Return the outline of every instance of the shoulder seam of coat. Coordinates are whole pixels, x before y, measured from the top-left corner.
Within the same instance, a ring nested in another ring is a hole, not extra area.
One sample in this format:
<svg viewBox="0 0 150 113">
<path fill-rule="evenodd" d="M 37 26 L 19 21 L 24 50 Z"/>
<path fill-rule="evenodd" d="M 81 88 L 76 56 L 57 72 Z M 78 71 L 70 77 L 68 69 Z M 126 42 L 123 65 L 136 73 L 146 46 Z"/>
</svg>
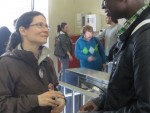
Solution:
<svg viewBox="0 0 150 113">
<path fill-rule="evenodd" d="M 143 21 L 137 25 L 131 34 L 131 35 L 136 32 L 139 28 L 146 24 L 150 23 L 150 19 L 147 19 Z"/>
</svg>

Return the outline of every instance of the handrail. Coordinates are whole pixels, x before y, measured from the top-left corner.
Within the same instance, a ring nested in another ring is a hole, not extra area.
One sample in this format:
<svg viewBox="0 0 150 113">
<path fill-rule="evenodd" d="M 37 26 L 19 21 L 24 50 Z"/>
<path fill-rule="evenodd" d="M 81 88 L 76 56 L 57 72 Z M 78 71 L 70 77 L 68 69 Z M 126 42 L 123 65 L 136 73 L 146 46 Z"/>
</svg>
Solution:
<svg viewBox="0 0 150 113">
<path fill-rule="evenodd" d="M 69 84 L 61 81 L 59 81 L 59 85 L 69 89 L 80 93 L 94 98 L 100 96 L 98 94 L 91 92 L 85 90 L 75 86 Z"/>
</svg>

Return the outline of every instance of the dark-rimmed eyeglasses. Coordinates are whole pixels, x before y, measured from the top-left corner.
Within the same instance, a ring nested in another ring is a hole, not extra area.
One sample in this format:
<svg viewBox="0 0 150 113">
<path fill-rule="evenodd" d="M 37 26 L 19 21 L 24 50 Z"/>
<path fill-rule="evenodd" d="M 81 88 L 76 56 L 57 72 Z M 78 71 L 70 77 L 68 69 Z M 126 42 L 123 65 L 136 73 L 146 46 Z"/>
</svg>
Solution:
<svg viewBox="0 0 150 113">
<path fill-rule="evenodd" d="M 40 29 L 41 29 L 45 28 L 50 29 L 48 25 L 43 23 L 35 23 L 37 24 L 32 24 L 29 26 L 35 26 Z"/>
</svg>

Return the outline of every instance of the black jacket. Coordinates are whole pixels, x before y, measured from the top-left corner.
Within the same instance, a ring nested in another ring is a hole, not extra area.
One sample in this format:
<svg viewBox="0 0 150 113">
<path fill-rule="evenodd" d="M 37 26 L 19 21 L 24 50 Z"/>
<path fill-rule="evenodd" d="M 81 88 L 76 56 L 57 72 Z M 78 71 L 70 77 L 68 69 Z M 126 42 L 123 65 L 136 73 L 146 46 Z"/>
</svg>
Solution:
<svg viewBox="0 0 150 113">
<path fill-rule="evenodd" d="M 59 34 L 61 44 L 63 49 L 66 54 L 67 54 L 67 51 L 71 52 L 69 53 L 72 54 L 72 43 L 70 37 L 69 38 L 68 34 L 66 34 L 62 32 Z"/>
<path fill-rule="evenodd" d="M 113 63 L 113 67 L 108 87 L 107 92 L 103 94 L 99 97 L 93 100 L 99 107 L 100 111 L 97 113 L 150 113 L 150 23 L 148 23 L 144 25 L 138 29 L 131 35 L 131 34 L 138 24 L 147 19 L 150 19 L 150 7 L 148 7 L 137 19 L 124 34 L 119 37 L 119 41 L 116 46 L 114 51 L 114 55 L 115 57 Z"/>
<path fill-rule="evenodd" d="M 6 53 L 5 55 L 1 57 L 0 62 L 0 113 L 50 113 L 51 107 L 47 106 L 48 107 L 39 107 L 38 102 L 38 95 L 48 91 L 48 84 L 51 83 L 55 85 L 55 87 L 58 83 L 57 77 L 55 71 L 52 60 L 48 57 L 47 58 L 45 52 L 43 52 L 43 57 L 39 57 L 41 58 L 41 62 L 39 63 L 37 59 L 34 56 L 32 52 L 27 52 L 29 51 L 15 49 L 13 52 Z"/>
</svg>

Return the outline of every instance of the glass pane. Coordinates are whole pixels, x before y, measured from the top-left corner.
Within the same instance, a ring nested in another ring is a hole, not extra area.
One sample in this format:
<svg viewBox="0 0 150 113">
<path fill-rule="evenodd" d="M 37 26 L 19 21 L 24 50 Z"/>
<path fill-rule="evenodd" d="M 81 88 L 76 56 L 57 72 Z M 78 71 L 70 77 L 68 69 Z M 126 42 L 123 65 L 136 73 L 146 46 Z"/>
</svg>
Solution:
<svg viewBox="0 0 150 113">
<path fill-rule="evenodd" d="M 23 13 L 27 11 L 30 11 L 31 9 L 31 0 L 3 0 L 3 1 L 0 5 L 0 16 L 1 14 L 0 26 L 6 26 L 12 31 L 14 30 L 13 21 L 17 18 Z"/>
</svg>

